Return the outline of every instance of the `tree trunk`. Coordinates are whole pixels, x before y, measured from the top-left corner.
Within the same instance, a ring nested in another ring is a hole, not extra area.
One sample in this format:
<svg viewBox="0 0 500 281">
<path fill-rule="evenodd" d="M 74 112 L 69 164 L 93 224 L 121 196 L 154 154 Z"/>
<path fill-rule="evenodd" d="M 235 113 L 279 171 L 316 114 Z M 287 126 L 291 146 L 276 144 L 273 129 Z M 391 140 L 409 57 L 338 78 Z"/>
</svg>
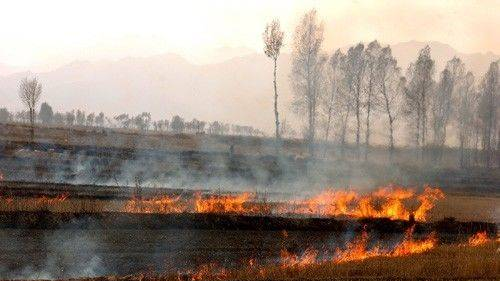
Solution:
<svg viewBox="0 0 500 281">
<path fill-rule="evenodd" d="M 273 82 L 274 88 L 274 104 L 275 124 L 275 135 L 277 140 L 279 140 L 281 136 L 280 137 L 279 124 L 278 103 L 277 83 L 276 73 L 277 71 L 277 59 L 274 59 L 274 73 L 273 71 L 274 78 Z"/>
<path fill-rule="evenodd" d="M 348 119 L 350 112 L 350 107 L 349 107 L 346 114 L 342 118 L 343 122 L 342 122 L 341 141 L 341 158 L 344 159 L 345 157 L 345 153 L 346 137 L 347 125 Z"/>
<path fill-rule="evenodd" d="M 390 137 L 389 142 L 390 140 L 390 157 L 391 163 L 393 160 L 394 148 L 394 144 L 393 127 L 393 123 L 394 121 L 392 116 L 390 112 L 391 111 L 388 111 L 389 119 L 389 123 Z"/>
<path fill-rule="evenodd" d="M 356 133 L 356 146 L 357 160 L 359 160 L 360 156 L 360 146 L 359 148 L 360 142 L 360 98 L 359 82 L 356 91 L 357 91 L 356 98 L 356 120 L 357 124 Z"/>
<path fill-rule="evenodd" d="M 368 158 L 369 143 L 370 133 L 370 122 L 371 104 L 371 93 L 369 93 L 368 96 L 367 110 L 366 123 L 365 145 L 365 149 L 364 156 L 366 162 Z"/>
<path fill-rule="evenodd" d="M 329 137 L 330 128 L 332 112 L 333 111 L 333 107 L 330 101 L 330 105 L 328 109 L 328 115 L 325 136 L 324 142 L 326 146 L 323 153 L 323 157 L 325 158 L 327 153 L 327 145 Z"/>
<path fill-rule="evenodd" d="M 34 146 L 34 125 L 35 127 L 34 120 L 34 109 L 30 108 L 29 112 L 30 122 L 30 142 L 32 149 Z"/>
<path fill-rule="evenodd" d="M 310 101 L 310 102 L 308 110 L 309 119 L 308 117 L 309 126 L 308 137 L 308 141 L 309 153 L 311 157 L 314 157 L 314 149 L 313 145 L 314 135 L 314 127 L 313 114 L 313 110 L 312 101 Z"/>
</svg>

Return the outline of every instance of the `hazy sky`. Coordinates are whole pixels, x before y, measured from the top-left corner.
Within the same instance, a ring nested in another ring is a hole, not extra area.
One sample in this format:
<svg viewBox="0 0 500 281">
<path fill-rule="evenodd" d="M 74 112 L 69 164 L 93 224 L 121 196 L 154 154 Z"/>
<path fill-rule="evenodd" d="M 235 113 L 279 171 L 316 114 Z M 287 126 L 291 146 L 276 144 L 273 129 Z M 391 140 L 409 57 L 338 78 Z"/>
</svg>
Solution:
<svg viewBox="0 0 500 281">
<path fill-rule="evenodd" d="M 222 47 L 244 47 L 261 51 L 261 34 L 265 23 L 276 17 L 280 19 L 289 39 L 300 16 L 309 9 L 316 8 L 325 25 L 326 32 L 325 45 L 327 50 L 361 41 L 376 39 L 382 42 L 390 43 L 414 40 L 434 40 L 449 44 L 462 52 L 492 52 L 500 54 L 500 38 L 499 34 L 500 20 L 500 1 L 441 1 L 437 0 L 427 1 L 260 1 L 195 1 L 183 0 L 179 1 L 69 0 L 2 0 L 0 12 L 0 63 L 23 67 L 48 68 L 75 60 L 115 59 L 127 56 L 144 56 L 169 52 L 178 53 L 193 61 L 202 63 L 210 50 Z"/>
</svg>

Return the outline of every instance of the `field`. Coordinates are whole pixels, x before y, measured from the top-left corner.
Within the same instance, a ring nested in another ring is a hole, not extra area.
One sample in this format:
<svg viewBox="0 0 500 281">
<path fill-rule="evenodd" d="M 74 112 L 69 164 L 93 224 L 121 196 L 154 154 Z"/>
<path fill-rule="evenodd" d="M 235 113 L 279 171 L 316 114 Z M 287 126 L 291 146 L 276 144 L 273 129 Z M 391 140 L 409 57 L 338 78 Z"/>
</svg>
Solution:
<svg viewBox="0 0 500 281">
<path fill-rule="evenodd" d="M 361 163 L 354 160 L 351 148 L 342 157 L 335 145 L 318 146 L 328 157 L 319 160 L 305 157 L 305 145 L 299 140 L 285 140 L 278 156 L 272 139 L 238 136 L 168 135 L 121 130 L 41 127 L 36 129 L 37 142 L 29 145 L 27 127 L 19 125 L 0 125 L 0 260 L 0 279 L 61 279 L 106 276 L 94 280 L 329 280 L 336 279 L 359 280 L 495 280 L 499 275 L 498 242 L 493 242 L 500 222 L 500 174 L 498 169 L 473 168 L 466 170 L 456 168 L 457 151 L 450 149 L 442 161 L 456 164 L 444 165 L 413 161 L 416 152 L 405 148 L 398 149 L 395 161 L 389 164 L 387 150 L 382 147 L 370 147 L 370 161 Z M 397 248 L 410 230 L 417 245 L 436 235 L 429 250 L 395 255 L 389 252 L 343 262 L 324 261 L 327 249 L 329 259 L 336 255 L 332 247 L 344 248 L 367 230 L 369 241 L 361 250 L 369 253 L 379 244 L 388 249 Z M 489 235 L 490 242 L 478 247 L 463 246 L 468 237 L 480 232 Z M 313 247 L 318 251 L 314 261 L 283 266 L 283 261 L 307 260 Z M 418 211 L 423 205 L 424 213 Z"/>
</svg>

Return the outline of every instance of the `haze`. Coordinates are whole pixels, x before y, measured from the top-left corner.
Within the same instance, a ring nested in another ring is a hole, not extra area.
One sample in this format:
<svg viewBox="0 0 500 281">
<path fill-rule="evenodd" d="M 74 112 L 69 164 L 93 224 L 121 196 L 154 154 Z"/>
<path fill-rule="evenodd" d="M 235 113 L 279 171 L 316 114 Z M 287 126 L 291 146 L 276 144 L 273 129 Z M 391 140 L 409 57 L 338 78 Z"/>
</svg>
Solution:
<svg viewBox="0 0 500 281">
<path fill-rule="evenodd" d="M 360 41 L 378 40 L 390 44 L 412 40 L 427 41 L 437 41 L 448 44 L 464 53 L 487 52 L 500 53 L 500 38 L 498 34 L 500 2 L 496 1 L 96 1 L 12 1 L 2 1 L 2 12 L 0 18 L 0 64 L 15 66 L 19 70 L 46 71 L 75 60 L 116 59 L 129 56 L 147 56 L 171 52 L 179 54 L 194 63 L 201 64 L 213 62 L 218 58 L 213 51 L 222 47 L 231 47 L 235 56 L 262 50 L 261 35 L 264 24 L 276 17 L 280 18 L 286 34 L 290 36 L 301 14 L 308 9 L 316 8 L 325 24 L 325 50 L 331 50 Z"/>
</svg>

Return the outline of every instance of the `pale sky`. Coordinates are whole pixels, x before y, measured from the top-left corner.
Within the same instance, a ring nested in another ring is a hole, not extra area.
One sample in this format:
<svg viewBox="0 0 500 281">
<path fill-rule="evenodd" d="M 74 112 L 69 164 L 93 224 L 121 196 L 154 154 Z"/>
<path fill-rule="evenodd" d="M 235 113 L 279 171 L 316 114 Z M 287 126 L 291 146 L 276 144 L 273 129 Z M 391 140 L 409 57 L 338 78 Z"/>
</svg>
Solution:
<svg viewBox="0 0 500 281">
<path fill-rule="evenodd" d="M 261 34 L 266 23 L 274 18 L 280 18 L 287 35 L 286 39 L 291 39 L 294 27 L 303 13 L 312 8 L 316 8 L 325 25 L 325 50 L 329 51 L 338 47 L 375 39 L 385 43 L 395 43 L 413 40 L 424 41 L 439 41 L 448 44 L 462 52 L 492 52 L 500 54 L 500 0 L 468 1 L 314 1 L 265 1 L 207 0 L 203 1 L 185 0 L 178 1 L 72 0 L 0 0 L 0 63 L 27 68 L 51 68 L 76 60 L 116 59 L 128 56 L 146 56 L 171 52 L 180 54 L 192 61 L 202 63 L 205 55 L 214 49 L 222 47 L 243 47 L 261 51 Z"/>
</svg>

